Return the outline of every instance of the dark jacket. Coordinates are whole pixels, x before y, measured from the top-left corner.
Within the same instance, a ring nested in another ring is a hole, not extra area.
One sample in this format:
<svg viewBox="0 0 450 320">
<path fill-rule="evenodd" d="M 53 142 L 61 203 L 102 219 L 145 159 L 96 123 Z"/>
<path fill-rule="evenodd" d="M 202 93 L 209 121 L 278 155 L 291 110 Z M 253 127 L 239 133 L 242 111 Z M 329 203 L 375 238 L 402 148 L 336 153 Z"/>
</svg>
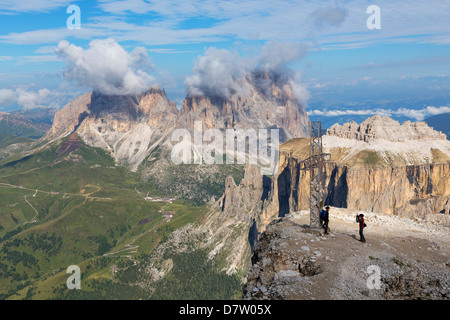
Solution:
<svg viewBox="0 0 450 320">
<path fill-rule="evenodd" d="M 325 211 L 325 216 L 323 220 L 324 221 L 328 222 L 329 220 L 329 211 Z"/>
<path fill-rule="evenodd" d="M 359 223 L 359 227 L 360 229 L 364 229 L 364 218 L 362 217 L 357 216 L 356 221 L 357 222 Z"/>
</svg>

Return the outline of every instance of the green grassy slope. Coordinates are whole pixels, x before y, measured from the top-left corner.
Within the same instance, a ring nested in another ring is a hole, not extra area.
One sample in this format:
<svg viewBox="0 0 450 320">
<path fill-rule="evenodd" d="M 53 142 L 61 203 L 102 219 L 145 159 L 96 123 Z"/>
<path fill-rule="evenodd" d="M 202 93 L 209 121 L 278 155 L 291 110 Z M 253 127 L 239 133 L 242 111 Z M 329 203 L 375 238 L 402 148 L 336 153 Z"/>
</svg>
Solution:
<svg viewBox="0 0 450 320">
<path fill-rule="evenodd" d="M 207 206 L 194 206 L 179 202 L 171 203 L 161 201 L 157 202 L 145 200 L 143 194 L 153 196 L 162 194 L 150 179 L 143 183 L 139 176 L 115 164 L 112 158 L 100 149 L 90 147 L 82 143 L 81 147 L 62 159 L 54 157 L 59 144 L 51 145 L 37 153 L 22 158 L 10 159 L 0 162 L 0 299 L 89 299 L 178 298 L 187 295 L 176 290 L 169 295 L 149 292 L 134 284 L 137 268 L 135 261 L 143 261 L 174 230 L 189 223 L 196 223 L 207 210 Z M 200 251 L 175 257 L 175 273 L 166 281 L 182 281 L 182 273 L 200 266 L 208 272 L 191 275 L 207 282 L 187 294 L 193 297 L 199 296 L 200 292 L 214 291 L 214 287 L 206 289 L 208 283 L 216 283 L 221 289 L 226 288 L 217 298 L 234 298 L 241 287 L 236 278 L 218 271 L 213 262 L 207 260 Z M 71 265 L 78 265 L 82 273 L 82 290 L 69 290 L 66 286 L 66 268 Z M 175 217 L 167 223 L 160 211 L 175 211 Z M 113 265 L 116 271 L 111 281 Z"/>
</svg>

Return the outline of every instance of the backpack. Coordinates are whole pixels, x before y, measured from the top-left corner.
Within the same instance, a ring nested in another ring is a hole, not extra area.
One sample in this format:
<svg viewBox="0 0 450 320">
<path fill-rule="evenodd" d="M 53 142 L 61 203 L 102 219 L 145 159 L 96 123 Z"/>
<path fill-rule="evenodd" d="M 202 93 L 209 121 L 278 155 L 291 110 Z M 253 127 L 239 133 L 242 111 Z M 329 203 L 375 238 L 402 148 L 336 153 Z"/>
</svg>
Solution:
<svg viewBox="0 0 450 320">
<path fill-rule="evenodd" d="M 326 211 L 322 209 L 322 211 L 320 213 L 320 219 L 324 220 L 326 216 Z"/>
</svg>

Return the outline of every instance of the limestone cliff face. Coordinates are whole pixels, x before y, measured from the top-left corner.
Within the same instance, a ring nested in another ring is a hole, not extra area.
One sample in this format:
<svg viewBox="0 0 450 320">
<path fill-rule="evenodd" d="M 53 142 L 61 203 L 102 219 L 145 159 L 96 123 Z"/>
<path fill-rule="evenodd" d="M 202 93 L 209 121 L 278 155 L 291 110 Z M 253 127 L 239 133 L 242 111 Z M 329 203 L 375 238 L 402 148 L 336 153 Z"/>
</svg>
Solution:
<svg viewBox="0 0 450 320">
<path fill-rule="evenodd" d="M 430 164 L 403 166 L 390 168 L 386 167 L 353 167 L 334 162 L 325 167 L 324 173 L 326 177 L 325 203 L 337 207 L 423 218 L 427 215 L 441 213 L 448 214 L 450 201 L 450 163 Z M 282 157 L 287 158 L 274 180 L 273 204 L 275 208 L 279 208 L 280 216 L 309 208 L 309 172 L 300 169 L 300 160 L 290 154 L 282 151 Z"/>
<path fill-rule="evenodd" d="M 263 213 L 268 204 L 268 200 L 272 186 L 269 178 L 261 174 L 260 168 L 256 166 L 248 165 L 244 168 L 244 176 L 239 185 L 236 185 L 234 180 L 230 175 L 225 182 L 225 191 L 221 198 L 218 199 L 213 207 L 220 211 L 222 216 L 227 217 L 231 217 L 239 221 L 245 222 L 250 228 L 252 224 L 256 231 L 261 232 L 273 217 Z"/>
<path fill-rule="evenodd" d="M 250 223 L 257 215 L 262 205 L 261 196 L 263 192 L 263 176 L 258 171 L 258 167 L 247 166 L 244 173 L 244 177 L 238 186 L 232 177 L 228 176 L 225 181 L 225 191 L 222 197 L 218 201 L 218 205 L 224 215 L 236 217 L 239 220 Z"/>
<path fill-rule="evenodd" d="M 328 186 L 328 196 L 327 203 L 332 203 L 343 207 L 399 215 L 412 215 L 424 217 L 425 214 L 444 212 L 444 208 L 450 197 L 450 177 L 449 164 L 443 164 L 412 166 L 393 168 L 359 168 L 355 169 L 344 167 L 334 167 Z M 425 213 L 420 207 L 414 208 L 415 205 L 432 198 L 438 202 Z"/>
<path fill-rule="evenodd" d="M 145 93 L 137 96 L 118 96 L 110 97 L 102 95 L 94 95 L 91 102 L 91 113 L 80 126 L 77 131 L 84 141 L 90 145 L 108 150 L 118 162 L 131 166 L 135 170 L 139 165 L 159 143 L 163 139 L 168 136 L 173 127 L 177 117 L 176 105 L 168 100 L 163 90 L 153 89 Z"/>
<path fill-rule="evenodd" d="M 203 218 L 196 233 L 200 233 L 205 235 L 202 242 L 199 246 L 207 250 L 210 258 L 214 258 L 222 264 L 219 266 L 229 274 L 248 269 L 252 249 L 257 239 L 258 235 L 262 232 L 273 217 L 267 220 L 261 217 L 262 208 L 266 205 L 264 195 L 267 194 L 270 184 L 267 184 L 267 178 L 261 175 L 260 169 L 256 166 L 246 166 L 244 170 L 244 176 L 240 183 L 236 184 L 235 180 L 230 176 L 226 178 L 224 194 L 218 200 L 212 199 L 209 204 L 210 207 L 208 212 Z"/>
<path fill-rule="evenodd" d="M 92 92 L 90 92 L 82 95 L 73 101 L 69 103 L 55 114 L 52 127 L 46 136 L 53 138 L 57 138 L 62 135 L 66 135 L 74 131 L 80 124 L 85 116 L 89 114 L 88 106 L 91 100 Z"/>
<path fill-rule="evenodd" d="M 109 96 L 95 92 L 84 94 L 57 112 L 52 128 L 46 138 L 56 139 L 74 132 L 88 145 L 102 148 L 110 152 L 117 162 L 131 166 L 134 170 L 148 155 L 161 139 L 167 136 L 174 125 L 178 114 L 175 103 L 168 100 L 164 90 L 152 89 L 139 95 L 127 96 Z"/>
</svg>

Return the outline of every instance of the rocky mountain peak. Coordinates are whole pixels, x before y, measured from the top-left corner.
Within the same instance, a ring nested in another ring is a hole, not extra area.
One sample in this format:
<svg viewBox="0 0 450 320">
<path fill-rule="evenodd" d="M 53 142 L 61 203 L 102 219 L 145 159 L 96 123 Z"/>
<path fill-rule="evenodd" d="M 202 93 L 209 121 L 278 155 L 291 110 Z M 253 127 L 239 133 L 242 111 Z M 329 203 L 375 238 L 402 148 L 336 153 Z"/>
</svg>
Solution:
<svg viewBox="0 0 450 320">
<path fill-rule="evenodd" d="M 261 195 L 263 188 L 263 175 L 262 177 L 259 167 L 248 165 L 244 168 L 244 176 L 239 185 L 236 185 L 234 178 L 232 176 L 228 176 L 225 181 L 225 190 L 223 196 L 217 201 L 217 205 L 224 214 L 231 216 L 237 216 L 244 220 L 248 220 L 249 223 L 255 216 L 255 212 L 257 212 L 261 206 Z"/>
<path fill-rule="evenodd" d="M 289 82 L 269 72 L 256 72 L 240 79 L 240 85 L 241 91 L 235 93 L 229 97 L 208 94 L 202 95 L 189 93 L 183 103 L 179 124 L 187 128 L 192 128 L 194 121 L 203 121 L 207 128 L 226 129 L 241 129 L 246 130 L 250 128 L 256 129 L 279 128 L 281 141 L 285 141 L 294 137 L 300 137 L 309 135 L 309 121 L 304 107 L 294 97 L 293 88 Z"/>
<path fill-rule="evenodd" d="M 274 72 L 266 70 L 261 70 L 252 72 L 250 76 L 247 77 L 247 81 L 253 84 L 259 92 L 269 98 L 276 99 L 282 102 L 289 100 L 295 100 L 293 89 L 287 78 L 280 75 Z"/>
<path fill-rule="evenodd" d="M 168 100 L 164 90 L 153 88 L 145 92 L 137 95 L 105 95 L 97 92 L 93 92 L 90 103 L 90 115 L 97 117 L 116 117 L 122 119 L 122 121 L 146 121 L 158 114 L 164 113 L 177 115 L 176 104 Z"/>
<path fill-rule="evenodd" d="M 174 102 L 169 101 L 164 90 L 152 88 L 143 93 L 135 95 L 107 95 L 97 92 L 90 92 L 81 96 L 58 111 L 55 116 L 52 128 L 46 136 L 50 139 L 58 139 L 74 132 L 88 145 L 102 148 L 110 152 L 116 161 L 130 165 L 132 169 L 136 169 L 154 147 L 156 142 L 168 134 L 174 126 L 178 116 L 178 112 Z"/>
<path fill-rule="evenodd" d="M 142 94 L 136 95 L 106 95 L 95 91 L 84 94 L 68 104 L 56 113 L 51 131 L 50 136 L 54 137 L 58 135 L 66 135 L 76 130 L 82 131 L 81 127 L 86 127 L 87 124 L 97 123 L 100 133 L 103 127 L 120 131 L 127 130 L 136 123 L 162 124 L 168 118 L 174 121 L 178 113 L 175 103 L 168 100 L 164 90 L 152 88 Z"/>
</svg>

